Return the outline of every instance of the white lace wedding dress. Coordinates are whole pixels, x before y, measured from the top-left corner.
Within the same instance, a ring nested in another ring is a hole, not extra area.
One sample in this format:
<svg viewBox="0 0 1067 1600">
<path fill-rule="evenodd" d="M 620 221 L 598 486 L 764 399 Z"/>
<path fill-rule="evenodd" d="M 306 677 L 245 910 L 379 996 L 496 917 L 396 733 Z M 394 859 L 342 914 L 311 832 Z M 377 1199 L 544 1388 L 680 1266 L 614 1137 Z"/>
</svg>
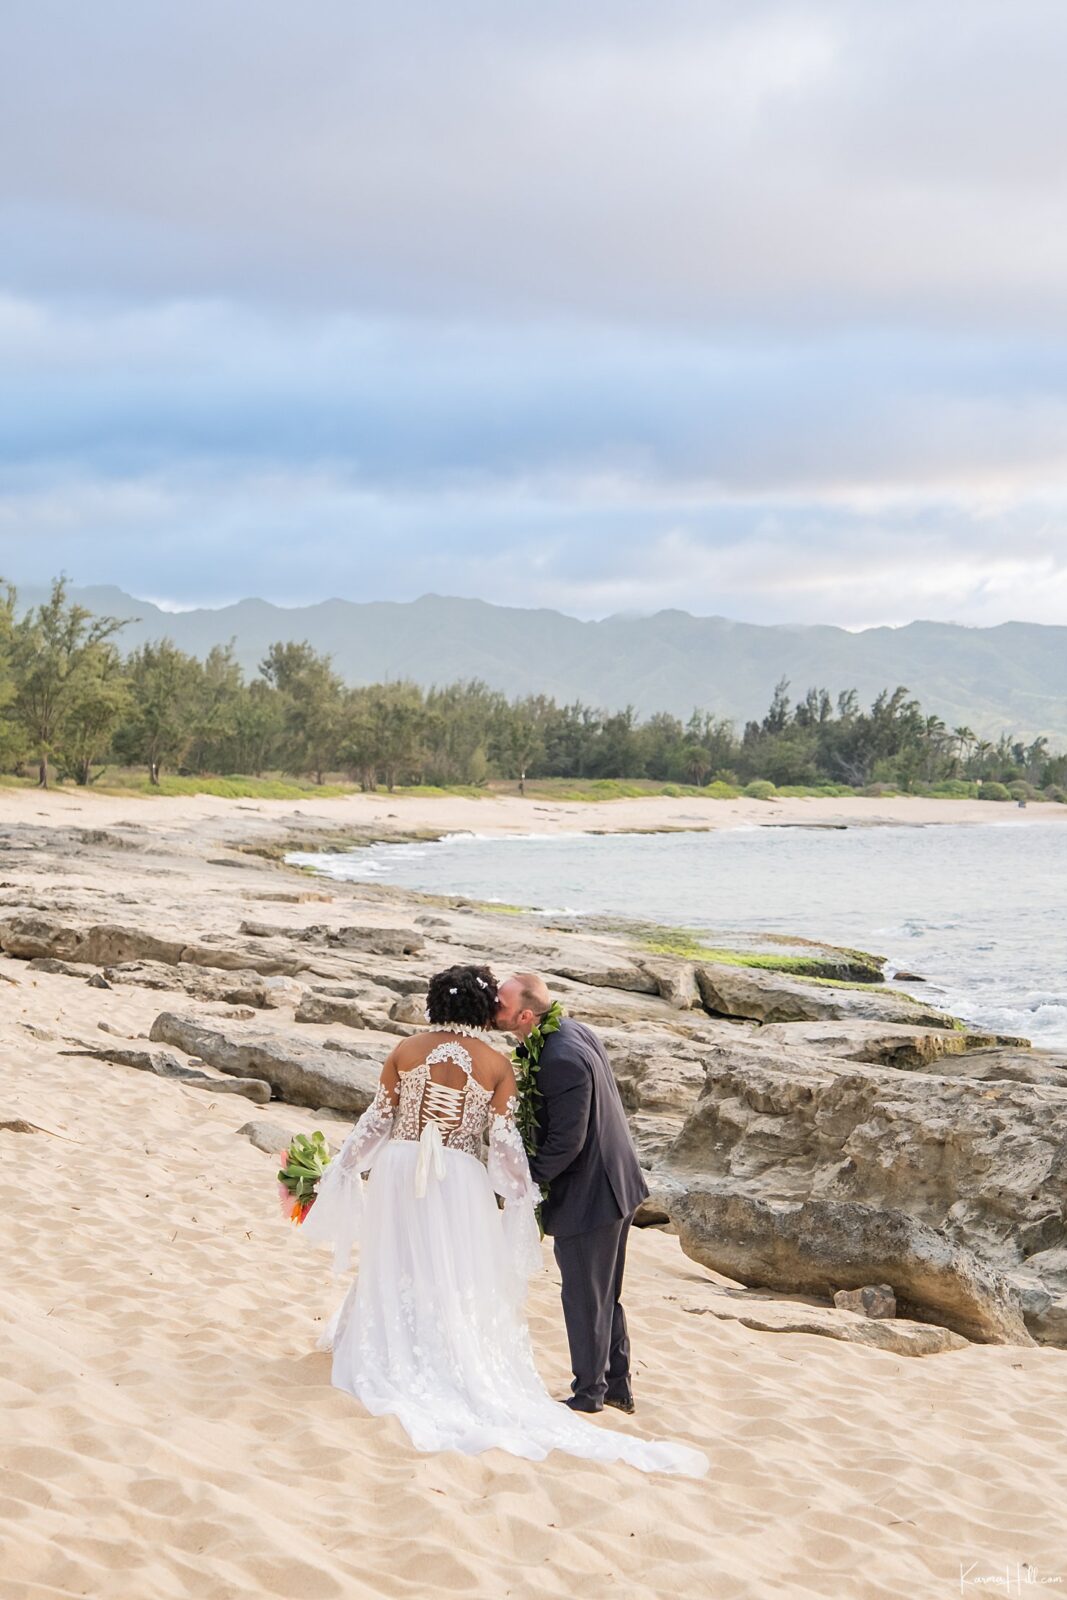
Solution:
<svg viewBox="0 0 1067 1600">
<path fill-rule="evenodd" d="M 555 1449 L 592 1460 L 625 1461 L 645 1470 L 703 1475 L 709 1464 L 702 1452 L 679 1443 L 641 1439 L 586 1420 L 549 1396 L 534 1364 L 523 1306 L 529 1276 L 543 1263 L 534 1208 L 540 1199 L 514 1118 L 515 1100 L 498 1105 L 473 1073 L 470 1052 L 456 1041 L 438 1045 L 419 1066 L 399 1074 L 399 1087 L 391 1093 L 384 1082 L 319 1181 L 315 1202 L 298 1232 L 307 1242 L 332 1245 L 335 1277 L 349 1266 L 352 1247 L 359 1242 L 358 1277 L 320 1335 L 319 1348 L 333 1351 L 332 1382 L 357 1397 L 372 1415 L 395 1414 L 419 1451 L 457 1450 L 472 1454 L 494 1447 L 537 1461 Z M 456 1089 L 434 1079 L 433 1067 L 448 1060 L 463 1069 L 464 1086 Z M 490 1136 L 487 1165 L 479 1157 L 487 1124 Z M 505 1200 L 499 1211 L 493 1191 Z"/>
</svg>

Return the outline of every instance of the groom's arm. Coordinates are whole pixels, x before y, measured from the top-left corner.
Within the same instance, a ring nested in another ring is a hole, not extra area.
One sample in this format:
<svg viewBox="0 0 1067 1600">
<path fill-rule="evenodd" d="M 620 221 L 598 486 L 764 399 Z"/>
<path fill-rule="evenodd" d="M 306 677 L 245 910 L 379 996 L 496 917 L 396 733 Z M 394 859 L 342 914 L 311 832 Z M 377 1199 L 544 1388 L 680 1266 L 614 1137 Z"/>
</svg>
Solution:
<svg viewBox="0 0 1067 1600">
<path fill-rule="evenodd" d="M 536 1152 L 530 1159 L 530 1169 L 535 1182 L 546 1185 L 572 1164 L 585 1145 L 592 1105 L 592 1073 L 590 1067 L 578 1057 L 563 1057 L 551 1062 L 543 1062 L 537 1075 L 538 1087 L 543 1097 L 542 1115 L 544 1132 Z"/>
</svg>

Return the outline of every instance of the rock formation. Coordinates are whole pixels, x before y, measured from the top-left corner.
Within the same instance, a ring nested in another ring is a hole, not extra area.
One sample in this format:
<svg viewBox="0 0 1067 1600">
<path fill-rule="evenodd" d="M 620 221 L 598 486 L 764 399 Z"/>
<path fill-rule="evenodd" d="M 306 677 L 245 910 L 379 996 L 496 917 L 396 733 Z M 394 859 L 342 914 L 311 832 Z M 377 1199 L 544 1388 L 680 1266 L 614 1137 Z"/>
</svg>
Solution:
<svg viewBox="0 0 1067 1600">
<path fill-rule="evenodd" d="M 100 1023 L 115 1045 L 57 1039 L 46 1015 L 18 1019 L 36 1049 L 75 1047 L 106 1071 L 147 1070 L 221 1093 L 228 1089 L 353 1120 L 371 1100 L 384 1058 L 399 1037 L 420 1027 L 428 976 L 452 962 L 489 962 L 499 974 L 536 967 L 569 1009 L 602 1032 L 654 1193 L 638 1222 L 671 1228 L 694 1259 L 762 1293 L 818 1295 L 824 1303 L 789 1313 L 743 1307 L 751 1326 L 802 1326 L 914 1353 L 955 1348 L 961 1338 L 1067 1344 L 1067 1056 L 964 1028 L 931 1005 L 885 988 L 881 958 L 768 936 L 673 955 L 670 940 L 605 920 L 503 915 L 475 904 L 353 882 L 315 891 L 286 867 L 277 823 L 232 814 L 215 820 L 207 855 L 201 833 L 128 823 L 96 829 L 9 828 L 0 898 L 0 977 L 29 997 L 34 982 L 99 981 Z M 149 1051 L 121 1035 L 107 1007 L 141 989 L 159 994 Z M 877 1318 L 832 1306 L 834 1293 L 887 1284 L 902 1315 Z M 108 864 L 90 888 L 70 881 L 71 862 Z M 319 824 L 294 812 L 288 827 L 308 849 Z M 277 921 L 259 920 L 248 902 L 286 906 Z M 732 1316 L 742 1301 L 693 1309 Z"/>
</svg>

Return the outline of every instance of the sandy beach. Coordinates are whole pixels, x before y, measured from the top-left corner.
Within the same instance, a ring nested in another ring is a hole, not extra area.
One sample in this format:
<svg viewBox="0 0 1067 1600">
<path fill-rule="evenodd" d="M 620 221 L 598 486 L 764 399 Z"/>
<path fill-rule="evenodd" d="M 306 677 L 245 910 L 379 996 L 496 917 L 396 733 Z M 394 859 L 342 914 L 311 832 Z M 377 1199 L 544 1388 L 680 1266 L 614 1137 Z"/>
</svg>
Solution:
<svg viewBox="0 0 1067 1600">
<path fill-rule="evenodd" d="M 1007 802 L 899 797 L 874 799 L 865 797 L 708 800 L 654 796 L 598 802 L 560 802 L 486 793 L 485 797 L 358 794 L 319 800 L 312 796 L 297 801 L 256 799 L 237 801 L 210 796 L 111 796 L 86 789 L 0 789 L 0 825 L 18 822 L 74 823 L 103 828 L 122 820 L 180 826 L 209 819 L 222 836 L 241 833 L 243 820 L 253 813 L 278 824 L 294 814 L 334 826 L 374 830 L 382 836 L 423 829 L 447 833 L 468 831 L 491 836 L 537 833 L 614 832 L 665 829 L 704 829 L 791 824 L 860 826 L 1067 822 L 1067 806 L 1051 802 L 1029 802 L 1025 809 Z"/>
<path fill-rule="evenodd" d="M 394 1418 L 374 1419 L 330 1383 L 329 1356 L 313 1350 L 317 1330 L 344 1290 L 279 1217 L 271 1159 L 236 1131 L 257 1115 L 339 1140 L 348 1127 L 304 1107 L 250 1102 L 64 1051 L 109 1038 L 136 1043 L 168 1000 L 146 987 L 104 987 L 0 957 L 0 1099 L 5 1289 L 0 1316 L 0 1595 L 5 1600 L 304 1600 L 455 1593 L 485 1599 L 828 1596 L 860 1600 L 1067 1589 L 1067 1464 L 1061 1449 L 1067 1354 L 1058 1348 L 976 1344 L 917 1359 L 820 1336 L 757 1330 L 713 1311 L 730 1282 L 684 1257 L 674 1236 L 649 1228 L 632 1239 L 627 1290 L 639 1411 L 604 1425 L 696 1443 L 713 1463 L 701 1482 L 552 1457 L 536 1464 L 492 1451 L 480 1457 L 418 1455 Z M 230 938 L 243 916 L 276 914 L 293 923 L 330 915 L 298 875 L 254 858 L 213 860 L 230 845 L 281 827 L 296 811 L 331 825 L 513 832 L 790 821 L 909 822 L 1067 821 L 1067 808 L 925 801 L 637 802 L 549 807 L 538 801 L 369 798 L 303 802 L 108 799 L 88 793 L 0 791 L 5 918 L 30 901 L 71 917 Z M 540 1369 L 551 1392 L 564 1395 L 569 1377 L 555 1266 L 549 1247 L 528 1308 Z M 62 871 L 35 867 L 37 848 L 58 830 L 74 830 Z M 112 851 L 75 830 L 121 828 L 141 843 Z"/>
</svg>

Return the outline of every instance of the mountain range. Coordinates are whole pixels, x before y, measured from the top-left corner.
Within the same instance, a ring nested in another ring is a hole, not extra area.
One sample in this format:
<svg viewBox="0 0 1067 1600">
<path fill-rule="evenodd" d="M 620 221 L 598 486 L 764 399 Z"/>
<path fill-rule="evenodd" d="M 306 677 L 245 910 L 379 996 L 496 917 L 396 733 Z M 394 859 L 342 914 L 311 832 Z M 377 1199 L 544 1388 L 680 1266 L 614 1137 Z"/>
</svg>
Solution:
<svg viewBox="0 0 1067 1600">
<path fill-rule="evenodd" d="M 834 626 L 760 625 L 669 610 L 646 616 L 584 621 L 550 609 L 520 610 L 477 600 L 426 595 L 412 602 L 355 602 L 337 599 L 290 609 L 252 598 L 216 609 L 169 612 L 111 586 L 72 588 L 69 595 L 95 613 L 132 619 L 119 637 L 123 650 L 164 636 L 198 657 L 233 640 L 235 656 L 253 674 L 272 642 L 305 640 L 332 656 L 335 668 L 350 685 L 408 677 L 424 686 L 477 678 L 511 697 L 535 692 L 611 710 L 631 705 L 642 715 L 662 710 L 685 718 L 697 707 L 738 722 L 764 715 L 778 679 L 788 677 L 794 701 L 813 686 L 837 692 L 854 688 L 865 706 L 882 690 L 904 684 L 926 712 L 995 740 L 1003 731 L 1027 740 L 1044 733 L 1056 749 L 1067 745 L 1067 627 L 1011 622 L 988 628 L 922 621 L 855 632 Z M 19 592 L 20 610 L 45 598 L 45 589 L 29 587 Z"/>
</svg>

